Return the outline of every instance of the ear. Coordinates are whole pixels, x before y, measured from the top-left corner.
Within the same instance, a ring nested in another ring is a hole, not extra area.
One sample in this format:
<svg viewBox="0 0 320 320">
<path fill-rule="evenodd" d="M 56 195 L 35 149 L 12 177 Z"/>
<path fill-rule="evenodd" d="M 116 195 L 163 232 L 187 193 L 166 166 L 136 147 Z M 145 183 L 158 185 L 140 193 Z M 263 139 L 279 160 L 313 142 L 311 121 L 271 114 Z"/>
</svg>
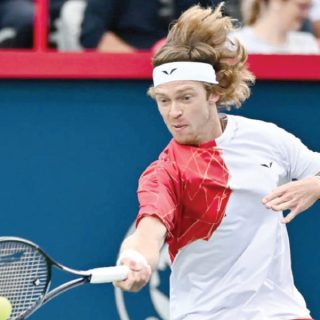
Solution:
<svg viewBox="0 0 320 320">
<path fill-rule="evenodd" d="M 219 100 L 220 96 L 218 94 L 212 93 L 211 93 L 208 99 L 209 104 L 217 104 L 215 103 Z"/>
</svg>

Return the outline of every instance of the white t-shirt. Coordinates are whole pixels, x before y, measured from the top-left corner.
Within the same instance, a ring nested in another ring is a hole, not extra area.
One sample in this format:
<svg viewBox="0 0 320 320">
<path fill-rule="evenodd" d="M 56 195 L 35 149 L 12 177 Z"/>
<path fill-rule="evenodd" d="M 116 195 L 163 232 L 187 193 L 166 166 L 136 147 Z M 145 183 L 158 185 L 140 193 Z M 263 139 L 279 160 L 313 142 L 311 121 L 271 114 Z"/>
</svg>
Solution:
<svg viewBox="0 0 320 320">
<path fill-rule="evenodd" d="M 311 21 L 316 21 L 320 20 L 320 0 L 313 0 L 311 8 L 309 13 L 309 17 Z"/>
<path fill-rule="evenodd" d="M 285 320 L 311 317 L 302 296 L 295 287 L 291 269 L 289 241 L 286 226 L 280 222 L 282 215 L 266 208 L 260 200 L 276 187 L 293 179 L 300 179 L 314 175 L 320 171 L 320 154 L 309 150 L 295 137 L 273 124 L 237 116 L 228 116 L 228 124 L 222 135 L 215 141 L 227 168 L 230 177 L 228 182 L 231 192 L 226 208 L 226 214 L 221 223 L 208 240 L 196 240 L 179 249 L 173 261 L 170 283 L 170 319 L 175 320 Z"/>
<path fill-rule="evenodd" d="M 306 32 L 296 31 L 289 32 L 288 34 L 286 43 L 280 46 L 274 45 L 267 42 L 256 35 L 252 27 L 245 26 L 239 30 L 232 33 L 232 36 L 238 38 L 239 40 L 244 46 L 249 53 L 256 54 L 319 54 L 320 50 L 317 42 L 315 38 L 312 34 Z"/>
</svg>

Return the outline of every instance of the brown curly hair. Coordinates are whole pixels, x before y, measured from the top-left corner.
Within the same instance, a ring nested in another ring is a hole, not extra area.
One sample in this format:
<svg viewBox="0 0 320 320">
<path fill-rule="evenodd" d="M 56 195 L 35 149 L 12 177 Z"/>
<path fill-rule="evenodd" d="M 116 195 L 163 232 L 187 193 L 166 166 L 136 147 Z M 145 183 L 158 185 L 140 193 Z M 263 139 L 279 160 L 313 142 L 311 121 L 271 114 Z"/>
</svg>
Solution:
<svg viewBox="0 0 320 320">
<path fill-rule="evenodd" d="M 233 30 L 232 18 L 222 15 L 223 2 L 221 4 L 214 9 L 210 8 L 203 8 L 198 5 L 192 7 L 183 13 L 169 31 L 166 43 L 154 56 L 152 62 L 154 67 L 161 65 L 165 63 L 180 61 L 192 61 L 209 63 L 214 67 L 219 84 L 215 85 L 205 84 L 206 92 L 218 94 L 220 98 L 217 104 L 221 107 L 225 107 L 229 109 L 233 106 L 240 107 L 242 102 L 248 98 L 250 94 L 250 90 L 249 85 L 254 82 L 254 77 L 250 71 L 246 67 L 247 54 L 243 46 L 236 40 L 231 40 L 228 36 Z M 150 88 L 148 94 L 153 97 L 153 88 Z"/>
<path fill-rule="evenodd" d="M 261 15 L 266 9 L 268 5 L 268 0 L 242 0 L 240 10 L 241 8 L 241 13 L 244 24 L 250 26 L 256 23 L 256 22 Z"/>
</svg>

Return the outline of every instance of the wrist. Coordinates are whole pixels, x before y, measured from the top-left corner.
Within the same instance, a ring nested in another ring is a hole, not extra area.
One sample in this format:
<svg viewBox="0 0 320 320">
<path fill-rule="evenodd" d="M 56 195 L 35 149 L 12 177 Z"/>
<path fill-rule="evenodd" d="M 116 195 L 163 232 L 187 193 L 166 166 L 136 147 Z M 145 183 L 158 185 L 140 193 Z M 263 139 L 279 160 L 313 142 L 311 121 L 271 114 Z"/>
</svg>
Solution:
<svg viewBox="0 0 320 320">
<path fill-rule="evenodd" d="M 137 263 L 139 263 L 143 265 L 148 266 L 149 264 L 147 260 L 139 251 L 132 249 L 125 249 L 120 253 L 116 263 L 117 265 L 121 265 L 121 264 L 124 259 L 128 259 L 132 260 Z"/>
</svg>

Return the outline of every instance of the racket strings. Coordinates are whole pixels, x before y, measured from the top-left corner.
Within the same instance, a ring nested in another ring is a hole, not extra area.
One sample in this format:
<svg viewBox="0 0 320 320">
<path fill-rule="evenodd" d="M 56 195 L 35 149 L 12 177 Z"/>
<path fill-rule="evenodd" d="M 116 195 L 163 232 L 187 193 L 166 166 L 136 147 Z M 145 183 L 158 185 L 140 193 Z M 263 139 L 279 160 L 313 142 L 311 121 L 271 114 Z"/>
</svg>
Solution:
<svg viewBox="0 0 320 320">
<path fill-rule="evenodd" d="M 37 305 L 43 296 L 47 289 L 49 279 L 47 262 L 44 256 L 37 250 L 29 245 L 12 241 L 9 241 L 0 243 L 0 296 L 8 297 L 13 307 L 10 320 L 16 319 L 27 311 Z"/>
</svg>

